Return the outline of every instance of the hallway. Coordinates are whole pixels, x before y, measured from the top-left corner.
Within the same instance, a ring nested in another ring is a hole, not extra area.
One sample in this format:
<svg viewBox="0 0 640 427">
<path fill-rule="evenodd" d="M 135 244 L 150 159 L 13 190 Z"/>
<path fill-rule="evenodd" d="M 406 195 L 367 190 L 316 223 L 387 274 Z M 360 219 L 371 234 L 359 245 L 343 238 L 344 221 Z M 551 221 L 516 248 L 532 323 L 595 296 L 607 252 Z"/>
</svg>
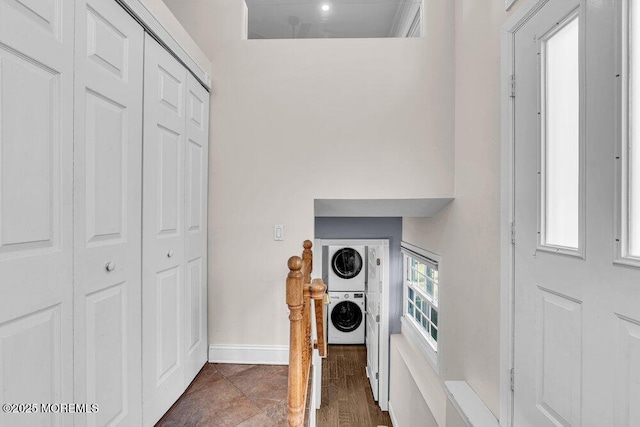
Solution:
<svg viewBox="0 0 640 427">
<path fill-rule="evenodd" d="M 373 400 L 371 388 L 366 373 L 366 347 L 362 345 L 329 345 L 328 350 L 328 356 L 323 362 L 322 395 L 322 402 L 321 409 L 317 411 L 317 427 L 365 427 L 392 426 L 389 413 L 381 410 Z"/>
</svg>

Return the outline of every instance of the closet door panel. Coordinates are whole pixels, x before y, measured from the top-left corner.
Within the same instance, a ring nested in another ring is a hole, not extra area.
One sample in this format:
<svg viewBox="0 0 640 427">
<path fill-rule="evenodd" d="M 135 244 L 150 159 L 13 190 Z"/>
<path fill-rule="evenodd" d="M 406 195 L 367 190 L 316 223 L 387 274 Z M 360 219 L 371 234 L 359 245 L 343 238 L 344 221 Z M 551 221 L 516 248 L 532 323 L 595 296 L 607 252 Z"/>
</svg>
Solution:
<svg viewBox="0 0 640 427">
<path fill-rule="evenodd" d="M 153 425 L 169 408 L 184 390 L 184 354 L 182 345 L 184 338 L 184 283 L 185 277 L 184 258 L 184 174 L 185 136 L 185 102 L 187 70 L 147 34 L 145 42 L 145 60 L 143 218 L 143 401 L 144 425 Z"/>
<path fill-rule="evenodd" d="M 186 129 L 187 141 L 185 171 L 185 251 L 187 275 L 185 302 L 185 336 L 184 349 L 186 354 L 185 375 L 186 384 L 190 383 L 206 362 L 208 349 L 207 324 L 207 224 L 208 142 L 209 94 L 196 80 L 192 75 L 188 73 L 186 105 Z"/>
<path fill-rule="evenodd" d="M 176 132 L 176 127 L 170 128 L 159 124 L 156 130 L 157 158 L 157 197 L 156 214 L 158 221 L 157 238 L 181 238 L 182 200 L 182 174 L 183 134 Z"/>
<path fill-rule="evenodd" d="M 73 23 L 74 2 L 67 0 L 0 0 L 0 38 L 2 45 L 10 47 L 30 58 L 36 59 L 40 63 L 53 65 L 61 62 L 62 58 L 56 55 L 62 53 L 60 49 L 73 49 L 74 28 Z M 73 68 L 73 59 L 66 66 Z M 63 71 L 58 67 L 54 67 L 58 72 Z"/>
<path fill-rule="evenodd" d="M 143 51 L 143 28 L 114 1 L 91 0 L 76 2 L 76 72 L 75 169 L 75 207 L 74 366 L 75 371 L 74 392 L 75 402 L 99 403 L 100 411 L 76 414 L 76 424 L 91 426 L 122 425 L 139 425 L 141 421 L 141 218 Z"/>
<path fill-rule="evenodd" d="M 0 384 L 0 399 L 3 403 L 60 402 L 72 401 L 73 356 L 72 317 L 72 262 L 73 60 L 74 2 L 70 0 L 0 0 Z M 69 425 L 69 415 L 50 413 L 22 414 L 0 412 L 0 425 L 23 426 L 56 426 Z"/>
</svg>

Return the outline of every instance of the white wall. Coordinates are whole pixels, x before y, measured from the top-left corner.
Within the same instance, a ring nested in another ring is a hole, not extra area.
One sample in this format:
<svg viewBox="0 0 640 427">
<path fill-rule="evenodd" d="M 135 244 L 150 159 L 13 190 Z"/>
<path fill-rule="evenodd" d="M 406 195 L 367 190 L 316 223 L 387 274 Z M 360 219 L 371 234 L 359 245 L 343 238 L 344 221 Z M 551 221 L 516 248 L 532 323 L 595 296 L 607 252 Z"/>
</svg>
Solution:
<svg viewBox="0 0 640 427">
<path fill-rule="evenodd" d="M 422 395 L 414 378 L 404 361 L 396 346 L 392 346 L 390 353 L 390 370 L 392 374 L 390 378 L 390 413 L 392 417 L 392 421 L 395 427 L 438 427 L 438 424 L 425 400 Z"/>
<path fill-rule="evenodd" d="M 456 45 L 455 162 L 455 200 L 433 219 L 404 219 L 403 224 L 403 240 L 442 255 L 440 300 L 441 310 L 439 342 L 442 378 L 446 380 L 466 380 L 494 414 L 498 416 L 499 372 L 499 270 L 500 146 L 500 85 L 508 83 L 500 81 L 500 28 L 508 16 L 501 1 L 455 0 Z"/>
<path fill-rule="evenodd" d="M 165 0 L 171 9 L 212 61 L 214 73 L 211 112 L 209 259 L 209 338 L 211 344 L 283 345 L 288 343 L 288 324 L 284 290 L 287 257 L 300 252 L 302 240 L 314 237 L 313 198 L 414 198 L 450 196 L 453 190 L 453 1 L 427 0 L 427 37 L 420 39 L 266 40 L 242 40 L 243 2 L 223 0 Z M 273 224 L 285 225 L 285 242 L 273 242 Z"/>
<path fill-rule="evenodd" d="M 393 423 L 395 427 L 433 427 L 446 425 L 446 409 L 447 401 L 442 382 L 424 359 L 419 349 L 402 334 L 393 334 L 390 338 L 390 353 L 389 410 Z"/>
</svg>

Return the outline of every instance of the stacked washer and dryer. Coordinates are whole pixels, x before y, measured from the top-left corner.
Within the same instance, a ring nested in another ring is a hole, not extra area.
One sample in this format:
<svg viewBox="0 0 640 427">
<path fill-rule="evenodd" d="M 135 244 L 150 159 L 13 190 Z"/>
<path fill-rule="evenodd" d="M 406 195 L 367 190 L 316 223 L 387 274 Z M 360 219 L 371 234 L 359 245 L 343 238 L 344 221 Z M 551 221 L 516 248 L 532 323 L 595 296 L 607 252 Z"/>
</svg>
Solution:
<svg viewBox="0 0 640 427">
<path fill-rule="evenodd" d="M 328 292 L 330 299 L 328 314 L 328 344 L 365 344 L 365 319 L 366 251 L 364 246 L 328 246 Z"/>
</svg>

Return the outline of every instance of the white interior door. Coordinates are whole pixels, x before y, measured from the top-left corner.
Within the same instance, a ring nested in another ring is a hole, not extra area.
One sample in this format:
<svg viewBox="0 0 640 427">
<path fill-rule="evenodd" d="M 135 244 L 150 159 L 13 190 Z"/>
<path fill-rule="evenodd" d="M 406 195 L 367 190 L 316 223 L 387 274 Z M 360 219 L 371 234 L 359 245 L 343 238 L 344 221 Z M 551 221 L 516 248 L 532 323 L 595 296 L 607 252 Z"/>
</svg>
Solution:
<svg viewBox="0 0 640 427">
<path fill-rule="evenodd" d="M 143 401 L 144 425 L 153 425 L 180 395 L 184 389 L 184 324 L 185 320 L 184 283 L 184 237 L 185 223 L 184 212 L 185 98 L 187 91 L 187 70 L 150 36 L 146 35 L 145 44 L 143 174 L 143 331 Z"/>
<path fill-rule="evenodd" d="M 0 402 L 5 403 L 73 402 L 72 248 L 73 122 L 73 66 L 74 2 L 70 0 L 0 0 L 0 315 Z M 0 413 L 0 426 L 56 426 L 71 425 L 71 415 L 40 412 L 27 414 L 7 413 Z"/>
<path fill-rule="evenodd" d="M 615 88 L 614 1 L 591 6 L 588 2 L 550 0 L 515 33 L 515 70 L 516 84 L 515 107 L 515 273 L 514 426 L 629 426 L 640 420 L 637 405 L 618 406 L 620 401 L 637 402 L 640 395 L 640 352 L 640 270 L 614 264 L 616 184 L 614 171 L 616 152 Z"/>
<path fill-rule="evenodd" d="M 76 70 L 74 166 L 75 181 L 74 196 L 75 283 L 74 288 L 74 401 L 100 404 L 100 411 L 76 414 L 76 425 L 141 425 L 141 225 L 143 29 L 117 2 L 100 0 L 76 1 Z"/>
<path fill-rule="evenodd" d="M 383 280 L 382 268 L 384 264 L 383 253 L 383 248 L 376 246 L 368 246 L 368 253 L 367 272 L 368 276 L 366 298 L 366 338 L 367 360 L 367 375 L 369 379 L 375 401 L 378 401 L 379 389 L 379 367 L 380 333 L 381 299 Z"/>
<path fill-rule="evenodd" d="M 186 113 L 185 191 L 185 219 L 184 223 L 186 276 L 184 307 L 185 319 L 184 347 L 185 357 L 185 385 L 190 383 L 206 362 L 208 354 L 207 323 L 207 201 L 208 175 L 208 133 L 209 111 L 209 92 L 188 72 L 187 78 Z"/>
</svg>

